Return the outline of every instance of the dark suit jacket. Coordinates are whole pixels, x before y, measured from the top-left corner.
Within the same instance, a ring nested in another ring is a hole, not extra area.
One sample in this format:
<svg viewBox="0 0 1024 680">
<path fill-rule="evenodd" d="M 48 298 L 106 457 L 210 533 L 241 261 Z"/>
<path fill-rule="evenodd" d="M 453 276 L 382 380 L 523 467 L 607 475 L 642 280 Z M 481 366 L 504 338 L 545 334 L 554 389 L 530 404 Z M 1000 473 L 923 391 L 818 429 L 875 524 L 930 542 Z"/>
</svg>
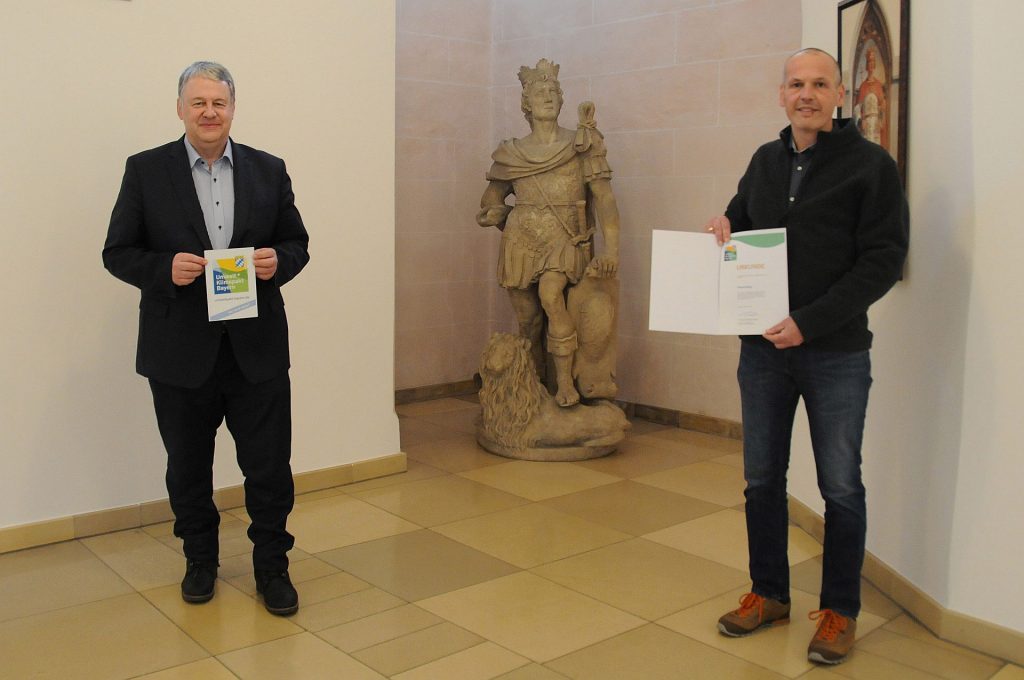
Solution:
<svg viewBox="0 0 1024 680">
<path fill-rule="evenodd" d="M 104 266 L 115 276 L 141 289 L 136 372 L 167 385 L 196 388 L 212 373 L 224 331 L 228 332 L 238 365 L 249 382 L 264 382 L 289 370 L 287 323 L 280 287 L 293 278 L 308 262 L 308 236 L 294 202 L 290 181 L 283 160 L 232 141 L 235 205 L 232 247 L 275 248 L 278 259 L 277 273 L 270 281 L 257 280 L 258 317 L 209 323 L 204 276 L 185 286 L 176 286 L 171 279 L 171 262 L 177 252 L 187 252 L 202 256 L 204 250 L 212 248 L 194 185 L 183 139 L 128 157 L 120 193 L 114 206 L 103 252 Z"/>
</svg>

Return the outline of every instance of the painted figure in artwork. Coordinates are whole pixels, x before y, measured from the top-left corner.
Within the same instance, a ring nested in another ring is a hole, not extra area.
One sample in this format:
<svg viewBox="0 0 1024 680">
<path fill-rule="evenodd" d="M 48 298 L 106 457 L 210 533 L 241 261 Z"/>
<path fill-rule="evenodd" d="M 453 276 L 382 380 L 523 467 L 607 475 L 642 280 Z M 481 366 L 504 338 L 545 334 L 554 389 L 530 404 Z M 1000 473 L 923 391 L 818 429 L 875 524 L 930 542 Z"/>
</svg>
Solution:
<svg viewBox="0 0 1024 680">
<path fill-rule="evenodd" d="M 865 78 L 858 86 L 855 101 L 856 114 L 862 135 L 869 140 L 884 147 L 889 149 L 888 109 L 885 84 L 876 76 L 877 61 L 874 49 L 868 48 L 865 57 Z"/>
<path fill-rule="evenodd" d="M 521 108 L 532 130 L 525 137 L 503 141 L 492 155 L 493 164 L 486 176 L 488 181 L 476 219 L 480 226 L 494 226 L 503 231 L 498 261 L 498 283 L 508 291 L 521 334 L 530 341 L 533 359 L 539 375 L 545 375 L 545 349 L 551 356 L 555 372 L 555 403 L 566 408 L 579 402 L 581 393 L 588 398 L 614 398 L 615 328 L 618 295 L 619 213 L 610 185 L 611 175 L 603 137 L 596 127 L 592 102 L 580 104 L 577 130 L 560 127 L 557 121 L 564 99 L 558 79 L 559 66 L 542 58 L 533 69 L 523 65 L 518 74 L 522 87 Z M 602 231 L 604 250 L 595 256 L 593 239 L 598 223 Z M 515 205 L 504 202 L 511 193 L 515 195 Z"/>
</svg>

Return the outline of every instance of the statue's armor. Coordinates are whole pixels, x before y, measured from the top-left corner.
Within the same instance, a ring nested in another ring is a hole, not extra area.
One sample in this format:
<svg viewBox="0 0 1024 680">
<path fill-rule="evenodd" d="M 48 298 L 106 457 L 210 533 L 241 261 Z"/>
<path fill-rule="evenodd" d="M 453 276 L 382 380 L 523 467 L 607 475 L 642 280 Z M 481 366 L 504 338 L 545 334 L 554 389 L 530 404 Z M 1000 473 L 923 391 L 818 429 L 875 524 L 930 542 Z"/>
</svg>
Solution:
<svg viewBox="0 0 1024 680">
<path fill-rule="evenodd" d="M 577 154 L 562 164 L 543 172 L 516 179 L 512 182 L 516 203 L 507 220 L 499 252 L 498 275 L 500 285 L 507 288 L 526 288 L 537 281 L 544 271 L 554 271 L 564 273 L 572 284 L 578 282 L 591 258 L 590 238 L 591 232 L 586 223 L 586 186 L 584 182 L 581 156 Z"/>
</svg>

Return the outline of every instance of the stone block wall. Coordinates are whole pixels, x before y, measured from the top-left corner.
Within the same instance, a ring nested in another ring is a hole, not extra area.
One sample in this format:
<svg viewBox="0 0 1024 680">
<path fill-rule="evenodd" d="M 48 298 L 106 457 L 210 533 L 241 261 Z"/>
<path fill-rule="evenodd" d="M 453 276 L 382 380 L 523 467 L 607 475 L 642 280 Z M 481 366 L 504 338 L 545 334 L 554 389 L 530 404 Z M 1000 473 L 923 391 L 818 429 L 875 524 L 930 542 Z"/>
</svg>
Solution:
<svg viewBox="0 0 1024 680">
<path fill-rule="evenodd" d="M 495 0 L 491 1 L 399 0 L 399 276 L 398 387 L 469 378 L 476 367 L 469 336 L 513 328 L 508 302 L 494 281 L 493 258 L 497 248 L 497 232 L 480 234 L 473 221 L 491 148 L 499 140 L 529 131 L 520 111 L 519 66 L 546 57 L 560 64 L 565 101 L 560 124 L 575 127 L 577 104 L 588 99 L 596 102 L 598 126 L 606 136 L 622 222 L 621 257 L 622 302 L 619 329 L 619 395 L 625 400 L 739 421 L 740 415 L 735 373 L 739 342 L 736 338 L 648 332 L 651 229 L 698 230 L 711 215 L 722 213 L 755 147 L 773 138 L 786 123 L 777 95 L 785 57 L 801 47 L 801 0 Z M 403 144 L 452 156 L 450 174 L 429 181 L 403 176 Z M 401 206 L 429 200 L 439 211 L 420 232 L 446 231 L 463 250 L 439 245 L 421 233 L 420 240 L 403 246 L 404 229 L 415 228 Z M 488 49 L 489 74 L 476 70 L 472 85 L 453 81 L 452 45 L 468 42 Z M 470 102 L 475 111 L 444 110 L 438 102 L 451 94 L 477 97 L 483 90 L 489 97 Z M 468 139 L 451 136 L 450 124 L 430 121 L 435 110 L 457 118 Z M 417 261 L 406 268 L 421 273 L 421 285 L 403 279 L 403 256 Z M 420 338 L 411 318 L 418 324 L 437 322 L 437 337 Z M 409 55 L 414 40 L 430 44 L 430 58 Z M 421 340 L 418 366 L 401 349 Z M 482 266 L 464 286 L 459 278 L 470 264 Z M 423 193 L 442 184 L 451 192 L 446 197 Z M 415 81 L 407 74 L 416 68 L 434 73 Z M 471 319 L 483 318 L 486 291 L 488 328 Z M 467 305 L 464 315 L 452 311 L 456 300 Z M 444 29 L 446 37 L 424 34 Z M 470 21 L 490 17 L 487 26 Z"/>
</svg>

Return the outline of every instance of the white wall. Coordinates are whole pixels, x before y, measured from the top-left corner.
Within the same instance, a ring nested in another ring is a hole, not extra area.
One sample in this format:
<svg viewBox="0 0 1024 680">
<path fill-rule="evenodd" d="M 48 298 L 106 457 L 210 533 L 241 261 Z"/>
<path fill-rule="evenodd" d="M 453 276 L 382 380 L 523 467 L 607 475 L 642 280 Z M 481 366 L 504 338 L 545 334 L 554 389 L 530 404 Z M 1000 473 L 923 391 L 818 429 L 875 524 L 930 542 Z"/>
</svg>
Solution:
<svg viewBox="0 0 1024 680">
<path fill-rule="evenodd" d="M 375 0 L 307 0 L 301 3 L 274 3 L 137 0 L 51 0 L 31 3 L 0 0 L 0 86 L 4 102 L 0 118 L 0 230 L 5 244 L 3 326 L 0 349 L 0 528 L 166 497 L 163 481 L 164 454 L 157 434 L 147 382 L 134 373 L 138 291 L 108 275 L 99 254 L 127 155 L 180 137 L 183 128 L 174 111 L 177 75 L 194 59 L 215 59 L 231 68 L 239 89 L 233 138 L 285 158 L 311 239 L 311 264 L 284 290 L 291 328 L 295 472 L 301 472 L 392 454 L 399 450 L 397 419 L 393 411 L 394 191 L 394 2 Z M 218 487 L 240 482 L 227 432 L 220 439 L 216 477 Z"/>
<path fill-rule="evenodd" d="M 1024 419 L 1021 414 L 1024 397 L 1024 319 L 1019 311 L 1022 303 L 1019 260 L 1024 252 L 1024 232 L 1021 228 L 1020 194 L 1024 183 L 1024 134 L 1017 114 L 1024 108 L 1024 94 L 1013 75 L 1024 56 L 1018 30 L 1024 23 L 1024 6 L 1016 0 L 990 0 L 973 6 L 973 90 L 964 103 L 970 110 L 975 205 L 974 264 L 971 280 L 966 353 L 963 424 L 952 545 L 950 604 L 956 610 L 1024 630 L 1024 597 L 1017 586 L 1024 567 L 1024 494 L 1020 493 L 1024 472 Z"/>
<path fill-rule="evenodd" d="M 908 167 L 911 237 L 907 276 L 869 313 L 876 340 L 872 355 L 874 382 L 865 435 L 864 470 L 868 496 L 868 549 L 947 608 L 1024 631 L 1024 598 L 1015 587 L 1020 571 L 1024 498 L 1017 489 L 1024 474 L 1024 458 L 1020 454 L 1024 433 L 1019 408 L 1024 402 L 1024 373 L 1019 347 L 1024 343 L 1024 323 L 1014 309 L 1013 260 L 1023 244 L 1010 192 L 1020 192 L 1022 135 L 1013 114 L 1024 102 L 1007 78 L 1022 54 L 1013 28 L 1024 20 L 1024 6 L 1010 0 L 972 4 L 949 0 L 931 0 L 912 4 Z M 820 512 L 823 508 L 815 483 L 806 422 L 800 419 L 794 437 L 790 492 Z M 836 3 L 831 0 L 804 0 L 804 44 L 836 49 Z"/>
</svg>

